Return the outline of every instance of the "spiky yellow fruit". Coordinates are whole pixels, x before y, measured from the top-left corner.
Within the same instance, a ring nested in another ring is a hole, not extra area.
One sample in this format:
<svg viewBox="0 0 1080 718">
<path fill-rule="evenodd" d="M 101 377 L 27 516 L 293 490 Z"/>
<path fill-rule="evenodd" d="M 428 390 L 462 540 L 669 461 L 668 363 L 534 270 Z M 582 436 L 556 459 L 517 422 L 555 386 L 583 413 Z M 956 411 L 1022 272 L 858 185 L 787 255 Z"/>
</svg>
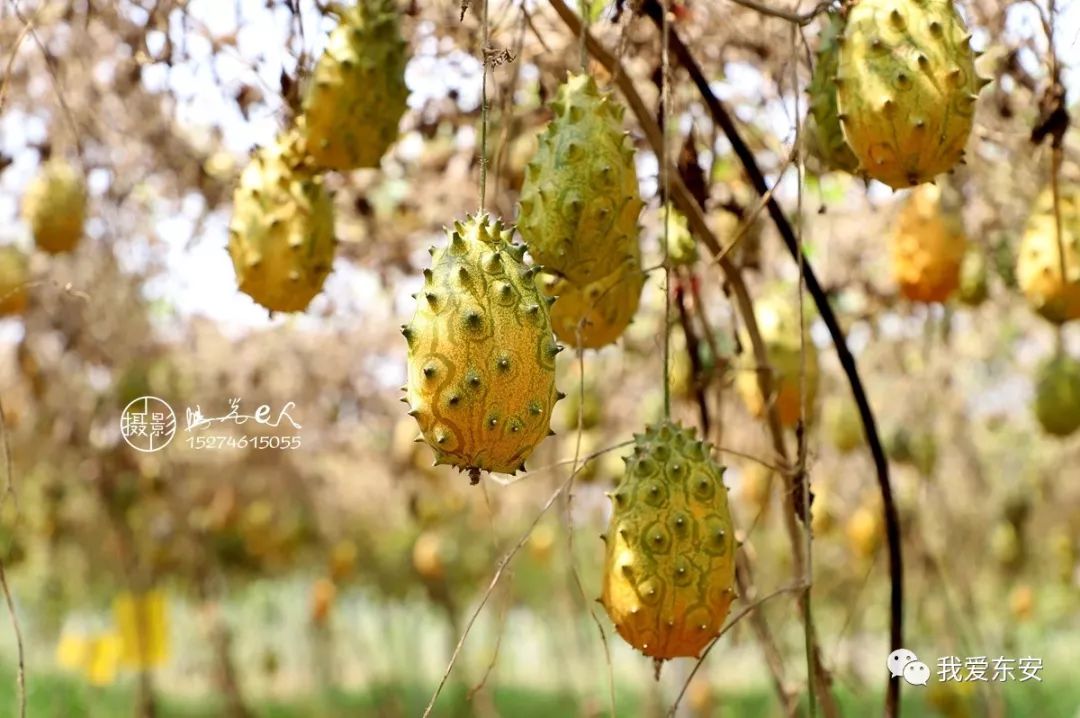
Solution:
<svg viewBox="0 0 1080 718">
<path fill-rule="evenodd" d="M 342 13 L 339 26 L 331 33 L 327 47 L 318 61 L 303 104 L 308 150 L 316 165 L 325 169 L 346 170 L 363 167 L 376 167 L 385 152 L 397 138 L 399 122 L 405 110 L 408 92 L 403 79 L 407 60 L 406 45 L 399 27 L 399 13 L 393 0 L 358 0 L 355 6 Z"/>
<path fill-rule="evenodd" d="M 81 172 L 62 158 L 54 157 L 44 165 L 41 172 L 27 188 L 23 201 L 23 216 L 29 224 L 37 247 L 50 254 L 64 253 L 73 250 L 82 238 L 87 204 L 86 188 Z"/>
<path fill-rule="evenodd" d="M 632 149 L 627 143 L 622 127 L 623 109 L 608 92 L 600 92 L 593 78 L 587 75 L 570 75 L 551 104 L 555 117 L 540 138 L 538 151 L 527 167 L 521 194 L 518 228 L 534 259 L 582 288 L 612 274 L 612 270 L 624 257 L 638 254 L 638 218 L 642 207 Z"/>
<path fill-rule="evenodd" d="M 293 130 L 278 138 L 275 143 L 258 151 L 242 174 L 233 196 L 234 209 L 229 228 L 229 250 L 241 290 L 270 311 L 302 311 L 320 290 L 331 268 L 335 250 L 332 202 L 319 176 L 306 167 L 297 131 Z"/>
<path fill-rule="evenodd" d="M 758 367 L 751 346 L 749 335 L 743 332 L 743 351 L 738 360 L 735 387 L 750 413 L 759 418 L 765 417 L 770 403 L 775 404 L 782 425 L 793 427 L 802 415 L 803 387 L 806 391 L 806 420 L 812 419 L 820 375 L 817 348 L 808 335 L 802 343 L 798 312 L 790 309 L 777 298 L 771 297 L 758 301 L 754 312 L 767 352 L 769 367 Z M 758 370 L 770 372 L 773 395 L 767 400 L 759 389 Z M 802 355 L 805 346 L 805 363 Z"/>
<path fill-rule="evenodd" d="M 1047 191 L 1039 199 L 1030 218 L 1018 252 L 1016 273 L 1019 286 L 1034 309 L 1047 320 L 1057 324 L 1080 318 L 1080 186 L 1059 194 L 1061 217 L 1059 239 L 1052 192 Z"/>
<path fill-rule="evenodd" d="M 585 348 L 599 348 L 618 340 L 632 320 L 637 311 L 645 278 L 637 256 L 627 259 L 610 275 L 581 287 L 569 280 L 547 272 L 540 273 L 538 280 L 542 292 L 549 297 L 557 298 L 551 309 L 552 326 L 558 339 L 570 345 Z"/>
<path fill-rule="evenodd" d="M 813 74 L 808 89 L 810 97 L 810 114 L 806 128 L 811 152 L 820 160 L 827 169 L 855 172 L 859 163 L 845 139 L 838 116 L 836 78 L 839 59 L 840 39 L 843 33 L 844 21 L 839 13 L 833 12 L 828 14 L 828 21 L 821 34 Z"/>
<path fill-rule="evenodd" d="M 891 240 L 891 250 L 893 273 L 902 294 L 910 300 L 924 303 L 944 302 L 959 285 L 961 264 L 965 255 L 967 243 L 960 217 L 942 208 L 941 191 L 937 186 L 928 185 L 914 189 L 899 214 Z"/>
<path fill-rule="evenodd" d="M 435 451 L 436 462 L 456 466 L 477 481 L 480 470 L 512 474 L 524 467 L 525 460 L 548 433 L 552 409 L 559 396 L 555 387 L 555 356 L 561 348 L 553 339 L 547 301 L 541 296 L 534 279 L 536 270 L 524 265 L 524 246 L 511 244 L 512 232 L 484 214 L 457 223 L 448 231 L 449 245 L 433 252 L 432 268 L 424 271 L 425 281 L 412 322 L 402 329 L 409 346 L 407 400 L 425 439 Z"/>
<path fill-rule="evenodd" d="M 607 547 L 601 601 L 623 639 L 643 653 L 658 660 L 697 656 L 722 627 L 734 597 L 735 541 L 722 467 L 711 458 L 709 446 L 697 439 L 695 433 L 665 420 L 636 436 L 634 452 L 626 458 L 625 476 L 611 495 L 615 510 L 605 539 Z"/>
<path fill-rule="evenodd" d="M 952 0 L 858 0 L 850 9 L 840 48 L 836 79 L 839 116 L 847 143 L 860 163 L 859 171 L 896 189 L 922 184 L 953 168 L 961 160 L 973 123 L 977 94 L 986 81 L 977 77 L 969 33 Z"/>
<path fill-rule="evenodd" d="M 29 264 L 28 259 L 22 251 L 11 245 L 0 246 L 0 317 L 19 314 L 24 311 L 28 302 L 28 294 L 26 285 L 29 279 Z"/>
<path fill-rule="evenodd" d="M 1065 355 L 1058 355 L 1046 361 L 1039 367 L 1036 377 L 1035 414 L 1042 428 L 1049 434 L 1056 436 L 1069 436 L 1080 427 L 1080 361 Z"/>
</svg>

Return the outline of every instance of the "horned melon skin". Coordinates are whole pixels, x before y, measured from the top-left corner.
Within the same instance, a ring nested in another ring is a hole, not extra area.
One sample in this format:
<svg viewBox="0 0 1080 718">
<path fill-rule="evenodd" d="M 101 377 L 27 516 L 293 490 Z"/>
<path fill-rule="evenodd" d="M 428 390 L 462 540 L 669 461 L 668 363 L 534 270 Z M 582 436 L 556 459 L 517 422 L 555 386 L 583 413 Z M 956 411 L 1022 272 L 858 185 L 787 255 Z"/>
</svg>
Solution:
<svg viewBox="0 0 1080 718">
<path fill-rule="evenodd" d="M 809 146 L 813 154 L 829 169 L 853 173 L 858 168 L 859 162 L 845 140 L 840 122 L 835 79 L 839 62 L 840 39 L 843 35 L 844 21 L 840 13 L 830 12 L 821 35 L 814 70 L 808 89 L 810 97 L 810 121 L 807 128 L 811 140 Z"/>
<path fill-rule="evenodd" d="M 314 163 L 322 168 L 342 171 L 366 167 L 377 167 L 386 151 L 397 140 L 399 123 L 407 107 L 408 90 L 404 81 L 407 53 L 393 0 L 359 0 L 355 6 L 342 13 L 339 26 L 332 31 L 327 46 L 317 64 L 303 103 L 309 151 Z"/>
<path fill-rule="evenodd" d="M 952 169 L 961 159 L 972 128 L 978 91 L 989 81 L 977 77 L 969 33 L 952 0 L 859 0 L 850 8 L 840 47 L 836 80 L 839 117 L 847 143 L 860 163 L 859 172 L 897 189 L 918 185 Z"/>
<path fill-rule="evenodd" d="M 556 299 L 551 307 L 551 320 L 556 337 L 568 345 L 589 349 L 597 349 L 617 341 L 632 321 L 638 309 L 645 278 L 638 257 L 627 257 L 619 268 L 608 276 L 580 288 L 571 281 L 548 272 L 542 272 L 538 277 L 538 283 L 544 295 Z"/>
<path fill-rule="evenodd" d="M 274 143 L 258 150 L 242 174 L 233 196 L 234 209 L 229 228 L 229 253 L 232 259 L 240 290 L 270 311 L 291 312 L 304 310 L 321 289 L 331 269 L 336 247 L 332 201 L 324 186 L 322 177 L 307 166 L 299 130 L 293 129 L 279 136 Z"/>
<path fill-rule="evenodd" d="M 520 197 L 518 228 L 534 259 L 582 287 L 611 274 L 611 268 L 621 257 L 637 251 L 639 217 L 642 207 L 632 147 L 627 142 L 622 127 L 623 109 L 607 91 L 601 92 L 591 76 L 571 74 L 550 104 L 555 116 L 540 138 L 537 153 L 527 166 Z"/>
<path fill-rule="evenodd" d="M 46 253 L 55 254 L 70 252 L 78 245 L 83 235 L 87 204 L 87 193 L 83 176 L 79 170 L 62 158 L 55 157 L 46 162 L 38 176 L 29 185 L 23 198 L 23 215 L 29 225 L 37 247 Z"/>
<path fill-rule="evenodd" d="M 524 461 L 548 434 L 553 405 L 562 397 L 555 387 L 555 356 L 561 349 L 553 338 L 547 302 L 535 285 L 536 269 L 524 264 L 524 246 L 511 244 L 512 231 L 483 213 L 448 228 L 449 244 L 433 252 L 432 267 L 424 272 L 425 285 L 417 295 L 416 315 L 402 330 L 408 344 L 406 399 L 425 439 L 435 452 L 436 464 L 450 464 L 478 479 L 479 470 L 512 474 L 524 469 Z"/>
<path fill-rule="evenodd" d="M 0 246 L 0 317 L 17 315 L 25 311 L 28 303 L 28 293 L 26 285 L 29 280 L 29 261 L 25 253 L 11 245 Z"/>
<path fill-rule="evenodd" d="M 1080 361 L 1066 355 L 1058 355 L 1044 362 L 1039 368 L 1036 376 L 1035 415 L 1044 431 L 1052 436 L 1063 437 L 1068 436 L 1080 429 Z"/>
<path fill-rule="evenodd" d="M 697 656 L 720 631 L 734 599 L 735 539 L 722 467 L 710 457 L 710 446 L 697 439 L 695 432 L 664 419 L 636 437 L 633 453 L 625 458 L 625 475 L 610 495 L 614 508 L 606 541 L 606 552 L 601 601 L 619 634 L 633 647 L 656 660 Z"/>
<path fill-rule="evenodd" d="M 925 185 L 914 189 L 898 216 L 891 239 L 891 253 L 893 274 L 902 295 L 912 301 L 927 303 L 944 302 L 959 287 L 961 267 L 967 250 L 967 242 L 960 217 L 942 208 L 940 187 Z"/>
<path fill-rule="evenodd" d="M 803 388 L 803 347 L 805 343 L 805 382 L 807 414 L 806 421 L 812 421 L 820 378 L 818 350 L 808 335 L 804 344 L 800 339 L 801 329 L 797 312 L 792 310 L 778 297 L 766 297 L 756 303 L 755 314 L 770 366 L 773 399 L 781 426 L 794 427 L 802 414 Z M 766 417 L 769 403 L 760 391 L 756 361 L 749 336 L 744 330 L 740 335 L 744 349 L 736 364 L 735 388 L 750 414 L 759 419 Z"/>
<path fill-rule="evenodd" d="M 1030 217 L 1018 251 L 1016 274 L 1019 286 L 1030 304 L 1039 314 L 1052 323 L 1060 324 L 1080 318 L 1080 187 L 1059 193 L 1061 216 L 1061 236 L 1059 241 L 1052 193 L 1048 190 L 1040 196 Z"/>
</svg>

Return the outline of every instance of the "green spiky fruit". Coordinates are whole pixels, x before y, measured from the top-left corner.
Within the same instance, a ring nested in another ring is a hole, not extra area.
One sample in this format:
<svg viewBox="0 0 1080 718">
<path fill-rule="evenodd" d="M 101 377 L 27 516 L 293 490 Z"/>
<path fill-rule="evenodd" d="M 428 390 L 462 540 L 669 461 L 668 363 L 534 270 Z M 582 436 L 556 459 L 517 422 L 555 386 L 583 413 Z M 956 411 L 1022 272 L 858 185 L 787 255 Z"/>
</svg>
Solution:
<svg viewBox="0 0 1080 718">
<path fill-rule="evenodd" d="M 665 212 L 667 219 L 667 246 L 668 260 L 672 266 L 687 266 L 693 264 L 698 258 L 698 249 L 694 238 L 689 229 L 687 217 L 670 205 Z"/>
<path fill-rule="evenodd" d="M 846 141 L 860 163 L 859 171 L 896 189 L 922 184 L 953 168 L 961 160 L 973 123 L 977 94 L 987 81 L 977 77 L 969 33 L 952 0 L 858 0 L 850 9 L 840 47 L 836 79 L 839 116 Z"/>
<path fill-rule="evenodd" d="M 761 335 L 766 347 L 773 393 L 769 402 L 761 393 L 758 378 L 758 369 L 749 335 L 742 331 L 743 351 L 738 360 L 735 387 L 750 413 L 759 418 L 765 417 L 770 402 L 775 404 L 781 424 L 793 428 L 802 414 L 804 377 L 806 393 L 806 420 L 811 421 L 819 382 L 818 350 L 808 335 L 802 343 L 798 312 L 791 309 L 777 297 L 769 297 L 757 302 L 755 314 Z M 803 370 L 803 346 L 805 346 L 805 378 Z"/>
<path fill-rule="evenodd" d="M 719 633 L 734 598 L 735 540 L 722 467 L 711 458 L 709 446 L 697 439 L 695 432 L 664 420 L 636 436 L 633 453 L 625 459 L 625 475 L 610 496 L 615 507 L 606 539 L 606 555 L 601 601 L 620 635 L 633 647 L 658 660 L 696 656 Z"/>
<path fill-rule="evenodd" d="M 308 150 L 316 165 L 325 169 L 346 170 L 363 167 L 376 167 L 385 152 L 397 138 L 399 122 L 405 110 L 408 93 L 404 80 L 406 61 L 406 44 L 402 37 L 398 19 L 399 13 L 393 0 L 359 0 L 354 7 L 342 13 L 339 26 L 331 33 L 327 47 L 318 61 L 303 104 Z"/>
<path fill-rule="evenodd" d="M 640 197 L 633 150 L 627 143 L 622 127 L 623 109 L 608 92 L 600 92 L 591 75 L 571 75 L 550 106 L 556 115 L 540 138 L 538 151 L 527 167 L 521 193 L 518 228 L 535 260 L 582 288 L 612 274 L 611 269 L 623 257 L 638 254 L 638 218 L 643 204 Z"/>
<path fill-rule="evenodd" d="M 448 229 L 449 245 L 433 252 L 432 267 L 424 272 L 425 281 L 412 322 L 402 329 L 409 346 L 406 399 L 424 437 L 436 453 L 436 463 L 453 465 L 478 480 L 479 470 L 512 474 L 523 469 L 525 460 L 548 433 L 553 406 L 559 397 L 555 387 L 555 356 L 560 349 L 552 335 L 548 304 L 535 285 L 535 269 L 524 265 L 524 246 L 511 244 L 511 232 L 499 221 L 480 214 Z"/>
<path fill-rule="evenodd" d="M 913 191 L 899 214 L 891 239 L 891 253 L 893 273 L 902 294 L 909 300 L 926 303 L 944 302 L 959 285 L 961 264 L 966 253 L 967 241 L 960 216 L 943 208 L 941 188 L 927 184 Z"/>
<path fill-rule="evenodd" d="M 293 130 L 279 137 L 274 144 L 260 149 L 243 172 L 233 196 L 234 209 L 229 228 L 229 248 L 240 289 L 268 310 L 287 312 L 303 310 L 320 290 L 331 268 L 335 250 L 333 207 L 321 177 L 306 167 L 297 131 Z"/>
<path fill-rule="evenodd" d="M 1059 239 L 1053 197 L 1050 191 L 1043 193 L 1038 200 L 1029 221 L 1018 252 L 1016 273 L 1019 285 L 1031 305 L 1041 316 L 1056 324 L 1080 318 L 1080 186 L 1059 194 L 1061 235 Z"/>
<path fill-rule="evenodd" d="M 1080 361 L 1065 355 L 1058 355 L 1045 362 L 1039 367 L 1036 378 L 1035 414 L 1042 428 L 1049 434 L 1056 436 L 1069 436 L 1080 427 Z"/>
<path fill-rule="evenodd" d="M 545 295 L 556 299 L 551 309 L 551 320 L 556 335 L 560 341 L 583 348 L 600 348 L 618 340 L 632 320 L 638 308 L 645 277 L 637 257 L 625 259 L 622 265 L 608 276 L 581 288 L 569 280 L 544 271 L 538 276 L 538 283 Z"/>
<path fill-rule="evenodd" d="M 972 307 L 981 305 L 988 298 L 988 274 L 986 257 L 982 251 L 972 250 L 967 252 L 961 264 L 958 296 L 961 302 Z"/>
<path fill-rule="evenodd" d="M 60 157 L 54 157 L 45 164 L 40 173 L 27 188 L 23 201 L 23 214 L 30 227 L 37 247 L 51 255 L 72 251 L 82 238 L 87 204 L 87 193 L 81 172 Z"/>
<path fill-rule="evenodd" d="M 808 89 L 810 96 L 810 115 L 806 129 L 810 142 L 810 151 L 829 169 L 853 173 L 860 164 L 845 140 L 838 116 L 837 95 L 835 80 L 839 59 L 840 39 L 843 33 L 844 21 L 839 13 L 833 12 L 828 14 L 828 21 L 821 34 L 814 70 Z"/>
<path fill-rule="evenodd" d="M 21 314 L 25 309 L 28 302 L 28 294 L 26 286 L 29 279 L 29 264 L 27 256 L 22 251 L 11 245 L 0 246 L 0 317 Z"/>
</svg>

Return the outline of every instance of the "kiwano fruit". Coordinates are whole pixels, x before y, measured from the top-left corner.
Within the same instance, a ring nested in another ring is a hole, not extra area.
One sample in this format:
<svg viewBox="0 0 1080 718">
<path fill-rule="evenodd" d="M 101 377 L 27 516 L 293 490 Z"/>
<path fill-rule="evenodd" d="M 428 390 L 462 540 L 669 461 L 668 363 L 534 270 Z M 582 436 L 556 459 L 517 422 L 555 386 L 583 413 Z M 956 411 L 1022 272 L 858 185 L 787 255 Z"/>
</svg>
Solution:
<svg viewBox="0 0 1080 718">
<path fill-rule="evenodd" d="M 273 145 L 260 149 L 243 172 L 233 197 L 234 211 L 229 227 L 229 250 L 241 291 L 269 310 L 287 312 L 302 311 L 321 289 L 331 267 L 335 251 L 334 224 L 332 201 L 324 187 L 322 177 L 307 168 L 297 130 L 293 130 L 278 138 Z"/>
<path fill-rule="evenodd" d="M 959 286 L 961 265 L 965 257 L 967 242 L 959 216 L 943 210 L 940 190 L 937 186 L 927 185 L 914 190 L 899 214 L 891 240 L 891 250 L 893 273 L 902 294 L 909 300 L 926 303 L 944 302 Z"/>
<path fill-rule="evenodd" d="M 860 163 L 845 140 L 838 116 L 837 95 L 835 80 L 839 58 L 840 38 L 843 34 L 844 22 L 841 14 L 834 12 L 828 14 L 828 21 L 821 35 L 813 73 L 808 89 L 810 96 L 810 115 L 806 130 L 810 139 L 809 148 L 827 169 L 854 172 Z"/>
<path fill-rule="evenodd" d="M 954 167 L 961 159 L 972 128 L 978 91 L 989 81 L 977 77 L 969 33 L 951 0 L 857 0 L 850 9 L 840 45 L 836 79 L 839 118 L 848 145 L 860 163 L 857 171 L 899 190 L 929 181 Z"/>
<path fill-rule="evenodd" d="M 355 6 L 341 13 L 339 26 L 331 33 L 327 47 L 318 61 L 303 104 L 308 152 L 316 165 L 324 169 L 345 170 L 364 167 L 376 167 L 386 151 L 397 138 L 399 122 L 405 111 L 408 94 L 404 79 L 407 56 L 393 0 L 359 0 Z"/>
<path fill-rule="evenodd" d="M 1019 285 L 1032 307 L 1042 316 L 1053 323 L 1060 324 L 1070 320 L 1080 319 L 1080 187 L 1059 194 L 1061 214 L 1061 235 L 1059 240 L 1052 193 L 1047 191 L 1040 197 L 1028 222 L 1018 253 L 1016 274 Z"/>
<path fill-rule="evenodd" d="M 601 601 L 621 637 L 647 656 L 660 660 L 681 657 L 696 657 L 721 629 L 734 597 L 735 539 L 728 503 L 728 492 L 722 480 L 724 469 L 710 457 L 710 447 L 696 438 L 695 432 L 664 420 L 636 436 L 633 453 L 625 458 L 626 472 L 610 496 L 615 507 L 606 541 L 606 555 Z"/>
<path fill-rule="evenodd" d="M 1036 375 L 1035 414 L 1042 428 L 1049 434 L 1062 437 L 1070 435 L 1080 427 L 1080 361 L 1065 355 L 1058 355 L 1043 363 L 1039 368 Z"/>
<path fill-rule="evenodd" d="M 762 299 L 756 304 L 755 313 L 770 364 L 773 395 L 771 402 L 775 404 L 782 426 L 794 427 L 801 414 L 803 375 L 801 329 L 797 311 L 791 311 L 776 297 Z M 769 403 L 761 394 L 758 381 L 758 368 L 748 333 L 742 332 L 743 351 L 738 360 L 735 387 L 750 413 L 759 418 L 766 416 Z M 816 398 L 819 379 L 818 352 L 813 342 L 808 335 L 805 342 L 805 382 L 807 397 L 807 421 L 811 419 Z"/>
<path fill-rule="evenodd" d="M 406 399 L 426 441 L 435 450 L 436 464 L 449 464 L 469 473 L 475 484 L 481 470 L 512 474 L 524 469 L 525 460 L 548 433 L 553 406 L 562 397 L 555 389 L 555 356 L 561 349 L 553 338 L 547 300 L 539 292 L 535 280 L 536 269 L 524 265 L 524 246 L 511 244 L 511 231 L 483 213 L 454 224 L 446 247 L 432 251 L 432 267 L 424 272 L 424 286 L 417 295 L 418 305 L 412 322 L 402 328 L 408 344 L 408 378 Z"/>
<path fill-rule="evenodd" d="M 534 259 L 582 288 L 612 274 L 612 270 L 625 256 L 638 256 L 638 218 L 642 208 L 632 146 L 626 143 L 626 134 L 622 129 L 623 108 L 606 92 L 600 92 L 593 78 L 587 75 L 570 75 L 551 105 L 555 117 L 540 136 L 538 150 L 527 166 L 521 193 L 518 228 Z"/>
<path fill-rule="evenodd" d="M 26 286 L 29 279 L 29 264 L 27 256 L 20 250 L 10 245 L 0 246 L 0 317 L 21 314 L 25 309 L 28 302 L 28 294 Z"/>
<path fill-rule="evenodd" d="M 41 172 L 28 187 L 23 200 L 23 214 L 30 227 L 37 247 L 51 255 L 72 251 L 82 238 L 87 202 L 86 188 L 81 174 L 75 167 L 58 157 L 54 157 L 45 164 Z"/>
<path fill-rule="evenodd" d="M 636 314 L 646 276 L 640 267 L 640 260 L 636 257 L 629 257 L 611 274 L 582 288 L 566 279 L 544 271 L 538 278 L 539 287 L 546 296 L 556 299 L 551 308 L 551 319 L 554 331 L 559 340 L 573 346 L 579 346 L 580 329 L 580 348 L 599 348 L 618 340 Z"/>
</svg>

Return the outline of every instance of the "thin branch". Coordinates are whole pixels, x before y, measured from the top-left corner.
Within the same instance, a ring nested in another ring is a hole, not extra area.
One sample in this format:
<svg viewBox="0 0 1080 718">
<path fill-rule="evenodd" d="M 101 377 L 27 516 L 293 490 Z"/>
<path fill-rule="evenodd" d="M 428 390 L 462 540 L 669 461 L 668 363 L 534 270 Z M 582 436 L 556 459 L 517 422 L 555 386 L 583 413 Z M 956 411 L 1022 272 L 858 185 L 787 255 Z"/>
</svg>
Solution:
<svg viewBox="0 0 1080 718">
<path fill-rule="evenodd" d="M 555 502 L 570 486 L 577 473 L 576 471 L 556 489 L 545 503 L 532 522 L 515 545 L 503 558 L 499 563 L 492 578 L 479 603 L 474 610 L 457 643 L 440 681 L 429 701 L 423 714 L 423 718 L 430 716 L 434 706 L 459 656 L 464 643 L 477 619 L 497 586 L 505 570 L 530 537 L 540 520 Z"/>
</svg>

